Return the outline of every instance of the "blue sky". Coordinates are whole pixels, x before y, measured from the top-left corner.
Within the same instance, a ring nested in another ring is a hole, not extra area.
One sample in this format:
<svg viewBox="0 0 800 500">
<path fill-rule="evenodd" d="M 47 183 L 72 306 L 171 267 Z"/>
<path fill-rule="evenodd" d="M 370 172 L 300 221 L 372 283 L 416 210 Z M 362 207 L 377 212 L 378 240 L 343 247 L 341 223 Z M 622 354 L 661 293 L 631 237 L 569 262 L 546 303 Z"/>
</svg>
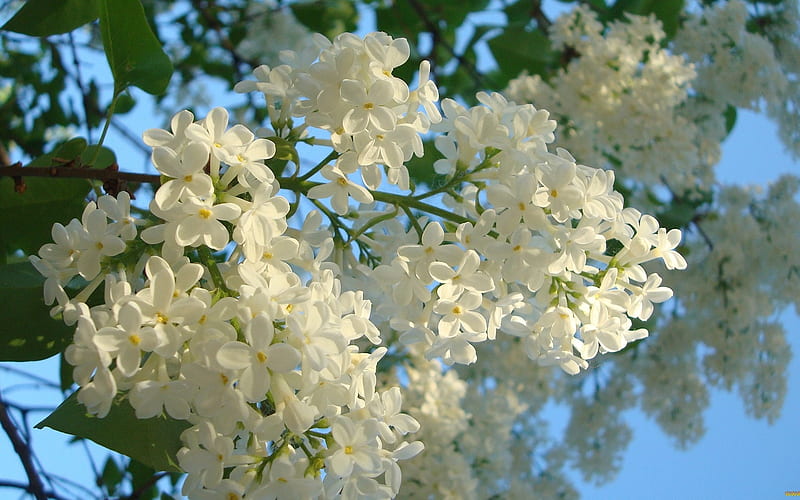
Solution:
<svg viewBox="0 0 800 500">
<path fill-rule="evenodd" d="M 708 432 L 699 442 L 685 450 L 677 450 L 656 424 L 637 411 L 626 414 L 635 435 L 625 456 L 621 472 L 615 480 L 601 487 L 585 484 L 581 489 L 586 499 L 610 499 L 647 498 L 651 500 L 664 499 L 747 499 L 784 497 L 784 491 L 800 491 L 800 462 L 797 458 L 797 449 L 800 444 L 800 344 L 800 319 L 794 311 L 786 311 L 781 317 L 786 328 L 788 341 L 795 354 L 788 371 L 788 392 L 780 419 L 773 425 L 746 416 L 743 405 L 738 395 L 717 390 L 711 392 L 711 404 L 705 415 Z M 765 185 L 783 173 L 800 174 L 800 163 L 787 155 L 778 139 L 775 125 L 763 116 L 741 111 L 735 129 L 723 145 L 723 157 L 718 169 L 719 178 L 726 183 L 756 184 Z"/>
</svg>

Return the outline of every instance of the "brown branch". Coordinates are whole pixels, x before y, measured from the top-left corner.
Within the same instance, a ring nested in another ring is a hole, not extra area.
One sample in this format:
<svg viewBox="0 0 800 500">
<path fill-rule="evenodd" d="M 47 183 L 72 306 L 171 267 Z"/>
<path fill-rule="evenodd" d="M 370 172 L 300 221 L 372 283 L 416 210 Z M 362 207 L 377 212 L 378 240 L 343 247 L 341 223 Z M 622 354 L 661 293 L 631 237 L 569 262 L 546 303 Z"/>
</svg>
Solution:
<svg viewBox="0 0 800 500">
<path fill-rule="evenodd" d="M 0 177 L 6 176 L 11 177 L 43 177 L 66 178 L 77 178 L 99 180 L 106 182 L 111 181 L 128 181 L 155 184 L 160 184 L 160 176 L 153 174 L 145 174 L 119 171 L 116 163 L 104 169 L 99 169 L 63 166 L 39 167 L 22 167 L 19 162 L 15 164 L 7 166 L 0 166 Z"/>
<path fill-rule="evenodd" d="M 34 464 L 30 448 L 20 435 L 16 426 L 10 416 L 1 394 L 0 397 L 0 423 L 8 436 L 25 470 L 29 483 L 27 490 L 38 500 L 45 500 L 50 496 L 46 493 L 44 485 Z"/>
<path fill-rule="evenodd" d="M 537 27 L 547 34 L 549 30 L 552 25 L 552 21 L 546 15 L 542 8 L 542 4 L 541 0 L 535 0 L 532 2 L 531 13 L 531 17 L 537 22 Z"/>
<path fill-rule="evenodd" d="M 29 485 L 27 484 L 14 481 L 0 479 L 0 488 L 13 488 L 22 490 L 28 493 L 33 493 L 31 490 Z M 51 491 L 46 491 L 47 498 L 59 500 L 65 500 L 65 498 Z"/>
<path fill-rule="evenodd" d="M 153 486 L 161 479 L 169 475 L 171 473 L 162 471 L 152 475 L 147 481 L 137 488 L 129 495 L 125 497 L 121 498 L 121 500 L 136 500 L 140 499 L 147 490 Z"/>
</svg>

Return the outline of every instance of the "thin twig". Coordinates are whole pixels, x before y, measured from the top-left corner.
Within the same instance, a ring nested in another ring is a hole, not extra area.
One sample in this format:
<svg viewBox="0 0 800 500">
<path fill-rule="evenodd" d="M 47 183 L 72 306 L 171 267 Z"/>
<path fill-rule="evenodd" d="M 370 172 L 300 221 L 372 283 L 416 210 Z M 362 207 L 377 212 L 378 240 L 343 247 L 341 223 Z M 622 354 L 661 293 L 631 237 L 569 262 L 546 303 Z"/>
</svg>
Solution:
<svg viewBox="0 0 800 500">
<path fill-rule="evenodd" d="M 78 178 L 108 181 L 120 180 L 154 184 L 160 184 L 160 175 L 125 172 L 121 172 L 112 168 L 100 169 L 72 167 L 60 167 L 56 166 L 48 167 L 23 167 L 18 164 L 6 166 L 0 166 L 0 177 L 6 176 L 13 177 L 46 177 L 69 178 Z"/>
<path fill-rule="evenodd" d="M 135 147 L 143 153 L 149 156 L 152 151 L 152 149 L 148 147 L 142 142 L 141 138 L 134 133 L 123 124 L 122 124 L 120 120 L 112 117 L 111 126 Z"/>
<path fill-rule="evenodd" d="M 38 500 L 46 500 L 49 496 L 44 489 L 44 485 L 33 462 L 31 450 L 26 442 L 22 439 L 16 426 L 7 410 L 7 408 L 0 393 L 0 423 L 8 436 L 25 470 L 29 483 L 29 487 L 25 489 L 32 494 Z"/>
<path fill-rule="evenodd" d="M 20 375 L 35 381 L 44 386 L 60 390 L 60 385 L 53 381 L 40 376 L 15 367 L 5 364 L 0 365 L 0 370 L 6 371 Z"/>
<path fill-rule="evenodd" d="M 0 488 L 13 488 L 22 490 L 28 493 L 33 494 L 28 484 L 7 480 L 0 479 Z M 59 500 L 66 500 L 65 498 L 51 491 L 46 491 L 47 498 Z"/>
<path fill-rule="evenodd" d="M 541 29 L 544 34 L 548 34 L 547 33 L 552 24 L 552 22 L 546 15 L 542 8 L 541 4 L 542 4 L 541 0 L 537 0 L 533 2 L 531 9 L 531 17 L 536 21 L 538 29 Z"/>
<path fill-rule="evenodd" d="M 136 500 L 142 497 L 142 496 L 146 491 L 157 483 L 161 479 L 169 475 L 169 472 L 162 471 L 152 475 L 145 483 L 140 486 L 129 495 L 120 500 Z"/>
</svg>

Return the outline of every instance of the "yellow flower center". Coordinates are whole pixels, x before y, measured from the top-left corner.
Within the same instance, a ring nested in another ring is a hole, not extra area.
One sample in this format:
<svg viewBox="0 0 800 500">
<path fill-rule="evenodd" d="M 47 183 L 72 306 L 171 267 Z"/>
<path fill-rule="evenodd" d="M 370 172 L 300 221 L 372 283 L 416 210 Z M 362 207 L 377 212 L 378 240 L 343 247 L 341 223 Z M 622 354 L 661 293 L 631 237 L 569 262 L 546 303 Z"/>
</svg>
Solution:
<svg viewBox="0 0 800 500">
<path fill-rule="evenodd" d="M 263 364 L 267 359 L 267 358 L 266 354 L 261 351 L 260 351 L 256 354 L 256 358 L 257 358 L 259 362 Z"/>
<path fill-rule="evenodd" d="M 201 208 L 198 212 L 201 218 L 206 219 L 210 218 L 212 214 L 210 210 L 206 208 Z"/>
<path fill-rule="evenodd" d="M 132 334 L 130 335 L 129 335 L 128 339 L 132 345 L 137 346 L 140 344 L 141 340 L 140 336 L 136 334 Z"/>
<path fill-rule="evenodd" d="M 353 453 L 353 448 L 350 446 L 346 446 L 344 449 L 345 454 L 349 454 L 348 455 Z"/>
<path fill-rule="evenodd" d="M 168 323 L 168 317 L 163 314 L 159 312 L 158 311 L 155 315 L 156 321 L 161 324 L 165 324 Z"/>
</svg>

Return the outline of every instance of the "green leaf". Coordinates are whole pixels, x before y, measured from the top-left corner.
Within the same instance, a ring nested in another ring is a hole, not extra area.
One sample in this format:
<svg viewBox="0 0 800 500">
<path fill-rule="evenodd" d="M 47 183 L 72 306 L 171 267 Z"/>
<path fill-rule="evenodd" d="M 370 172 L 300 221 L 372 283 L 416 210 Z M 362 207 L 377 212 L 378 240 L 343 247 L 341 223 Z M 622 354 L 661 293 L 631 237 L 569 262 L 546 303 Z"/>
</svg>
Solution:
<svg viewBox="0 0 800 500">
<path fill-rule="evenodd" d="M 42 178 L 34 177 L 24 178 L 25 188 L 24 192 L 16 192 L 12 178 L 4 177 L 0 179 L 0 251 L 9 254 L 21 249 L 25 254 L 34 254 L 41 245 L 51 240 L 50 234 L 53 223 L 57 221 L 65 223 L 74 217 L 79 217 L 84 207 L 84 199 L 90 188 L 89 184 L 83 179 Z M 79 160 L 87 150 L 86 140 L 80 138 L 75 138 L 59 146 L 53 152 L 40 156 L 26 166 L 43 167 L 68 165 Z"/>
<path fill-rule="evenodd" d="M 147 419 L 138 419 L 126 398 L 119 398 L 115 400 L 108 415 L 103 419 L 87 414 L 85 407 L 77 400 L 77 392 L 68 397 L 52 414 L 34 426 L 38 428 L 49 427 L 60 432 L 89 439 L 100 445 L 127 456 L 157 470 L 178 471 L 176 454 L 181 447 L 180 434 L 191 425 L 185 421 L 180 421 L 165 417 L 158 417 Z"/>
<path fill-rule="evenodd" d="M 116 494 L 123 479 L 123 474 L 111 455 L 107 459 L 101 475 L 102 483 L 106 488 L 108 492 L 112 495 Z"/>
<path fill-rule="evenodd" d="M 81 156 L 81 160 L 82 164 L 87 165 L 94 157 L 94 164 L 89 166 L 93 168 L 105 168 L 116 162 L 116 156 L 113 150 L 104 146 L 92 145 L 87 147 Z M 95 152 L 98 147 L 101 148 L 95 159 Z"/>
<path fill-rule="evenodd" d="M 736 124 L 738 112 L 736 106 L 728 105 L 723 114 L 725 120 L 726 136 L 730 134 Z"/>
<path fill-rule="evenodd" d="M 290 4 L 291 11 L 299 21 L 313 32 L 321 33 L 331 39 L 342 32 L 355 30 L 357 26 L 358 13 L 353 2 L 346 0 L 318 0 L 313 2 L 295 3 Z"/>
<path fill-rule="evenodd" d="M 98 17 L 96 0 L 28 0 L 23 6 L 1 29 L 31 36 L 41 37 L 69 32 L 85 24 L 93 21 Z"/>
<path fill-rule="evenodd" d="M 0 266 L 0 302 L 3 308 L 3 320 L 0 324 L 0 361 L 29 361 L 45 359 L 64 350 L 72 341 L 74 328 L 65 326 L 63 322 L 52 319 L 49 314 L 50 307 L 44 304 L 42 286 L 44 279 L 29 262 L 22 262 Z"/>
<path fill-rule="evenodd" d="M 66 360 L 63 352 L 59 355 L 59 375 L 60 387 L 63 392 L 69 391 L 74 384 L 73 371 L 73 366 L 69 364 Z"/>
<path fill-rule="evenodd" d="M 31 161 L 27 166 L 41 167 L 42 166 L 55 166 L 67 164 L 76 161 L 85 151 L 88 144 L 85 139 L 78 137 L 69 140 L 59 145 L 50 153 L 37 158 Z"/>
<path fill-rule="evenodd" d="M 131 477 L 131 485 L 134 490 L 141 492 L 140 498 L 149 499 L 156 497 L 159 491 L 154 482 L 154 477 L 159 473 L 151 467 L 147 466 L 136 460 L 131 459 L 128 464 L 127 470 Z"/>
<path fill-rule="evenodd" d="M 612 19 L 619 19 L 623 18 L 625 13 L 628 13 L 645 16 L 652 14 L 661 21 L 665 32 L 670 40 L 674 36 L 680 25 L 680 18 L 684 9 L 685 0 L 617 0 L 611 10 L 611 15 Z"/>
<path fill-rule="evenodd" d="M 151 29 L 140 0 L 106 0 L 100 3 L 100 28 L 105 51 L 115 82 L 115 96 L 130 86 L 135 86 L 152 95 L 162 94 L 166 89 L 173 72 L 173 67 L 169 58 L 163 50 L 160 42 Z"/>
<path fill-rule="evenodd" d="M 131 111 L 136 104 L 135 100 L 129 93 L 124 93 L 119 96 L 114 109 L 114 113 L 117 115 L 125 114 Z"/>
<path fill-rule="evenodd" d="M 500 35 L 487 42 L 504 76 L 505 81 L 495 82 L 503 87 L 510 79 L 516 77 L 524 70 L 532 74 L 541 73 L 554 58 L 556 54 L 551 50 L 549 38 L 539 29 L 528 31 L 520 28 L 508 28 Z"/>
<path fill-rule="evenodd" d="M 436 173 L 433 167 L 435 161 L 445 157 L 436 149 L 433 141 L 424 141 L 425 156 L 421 157 L 413 156 L 405 165 L 409 173 L 410 178 L 417 186 L 424 184 L 431 188 L 436 188 L 446 180 L 446 176 L 443 176 Z"/>
</svg>

